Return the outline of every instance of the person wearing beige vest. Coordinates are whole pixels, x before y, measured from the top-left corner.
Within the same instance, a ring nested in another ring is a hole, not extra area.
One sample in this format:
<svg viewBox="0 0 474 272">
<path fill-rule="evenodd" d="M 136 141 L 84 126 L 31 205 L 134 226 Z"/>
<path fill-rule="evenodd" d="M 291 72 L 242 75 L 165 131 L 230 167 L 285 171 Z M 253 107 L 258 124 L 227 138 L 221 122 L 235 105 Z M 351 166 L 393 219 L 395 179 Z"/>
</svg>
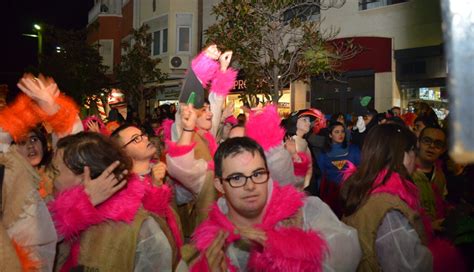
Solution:
<svg viewBox="0 0 474 272">
<path fill-rule="evenodd" d="M 58 148 L 52 163 L 58 174 L 53 184 L 59 193 L 49 206 L 58 234 L 65 239 L 60 246 L 57 258 L 56 271 L 68 271 L 75 269 L 102 271 L 173 271 L 187 268 L 180 265 L 180 249 L 182 242 L 180 227 L 170 204 L 174 194 L 169 186 L 160 184 L 159 179 L 163 179 L 164 171 L 154 171 L 153 179 L 151 174 L 141 175 L 134 173 L 135 165 L 131 168 L 132 172 L 125 181 L 120 181 L 131 165 L 130 159 L 124 155 L 123 149 L 104 136 L 96 133 L 81 133 L 61 139 L 58 143 Z M 100 178 L 118 186 L 125 186 L 109 198 L 103 199 L 93 199 L 84 184 L 97 182 Z M 135 143 L 140 142 L 132 138 L 131 142 Z"/>
<path fill-rule="evenodd" d="M 217 146 L 215 138 L 219 124 L 226 95 L 233 87 L 238 72 L 229 67 L 232 55 L 230 51 L 221 54 L 216 45 L 212 45 L 207 48 L 194 59 L 190 68 L 187 72 L 179 98 L 180 104 L 172 129 L 174 134 L 166 142 L 167 151 L 166 160 L 168 172 L 173 182 L 178 209 L 184 230 L 185 237 L 190 237 L 195 227 L 207 217 L 209 207 L 217 197 L 217 193 L 213 186 L 214 172 L 212 159 Z M 205 90 L 209 85 L 209 94 L 207 95 Z"/>
<path fill-rule="evenodd" d="M 411 181 L 410 176 L 415 167 L 415 156 L 416 136 L 405 127 L 394 124 L 384 124 L 372 128 L 364 142 L 360 166 L 357 170 L 353 165 L 345 176 L 351 175 L 344 182 L 341 191 L 344 208 L 343 221 L 358 230 L 360 244 L 363 252 L 363 256 L 357 271 L 433 271 L 447 271 L 447 267 L 451 267 L 456 271 L 462 271 L 462 263 L 456 250 L 447 240 L 433 239 L 430 221 L 420 204 L 418 190 L 415 184 Z"/>
</svg>

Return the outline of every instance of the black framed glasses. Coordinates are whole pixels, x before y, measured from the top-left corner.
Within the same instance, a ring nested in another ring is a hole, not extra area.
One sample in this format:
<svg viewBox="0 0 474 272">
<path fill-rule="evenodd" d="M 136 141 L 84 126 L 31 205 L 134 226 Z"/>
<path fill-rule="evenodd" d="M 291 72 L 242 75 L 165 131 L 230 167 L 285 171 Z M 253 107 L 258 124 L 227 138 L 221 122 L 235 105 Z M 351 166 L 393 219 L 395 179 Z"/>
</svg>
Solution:
<svg viewBox="0 0 474 272">
<path fill-rule="evenodd" d="M 138 144 L 139 143 L 142 141 L 143 141 L 143 137 L 147 136 L 145 132 L 143 132 L 139 135 L 135 135 L 137 136 L 132 137 L 132 139 L 124 145 L 121 147 L 124 148 L 128 145 L 134 142 Z"/>
<path fill-rule="evenodd" d="M 423 136 L 420 140 L 421 143 L 427 145 L 433 145 L 435 148 L 442 149 L 446 146 L 444 145 L 446 145 L 444 141 L 440 140 L 436 140 L 431 138 L 427 136 Z"/>
<path fill-rule="evenodd" d="M 220 177 L 221 181 L 225 181 L 229 183 L 230 186 L 234 188 L 238 188 L 242 187 L 246 185 L 249 178 L 253 183 L 257 184 L 261 184 L 266 183 L 269 179 L 269 172 L 266 170 L 257 170 L 259 171 L 255 171 L 252 175 L 248 176 L 247 176 L 240 174 L 234 174 L 229 176 L 225 178 L 221 178 Z"/>
</svg>

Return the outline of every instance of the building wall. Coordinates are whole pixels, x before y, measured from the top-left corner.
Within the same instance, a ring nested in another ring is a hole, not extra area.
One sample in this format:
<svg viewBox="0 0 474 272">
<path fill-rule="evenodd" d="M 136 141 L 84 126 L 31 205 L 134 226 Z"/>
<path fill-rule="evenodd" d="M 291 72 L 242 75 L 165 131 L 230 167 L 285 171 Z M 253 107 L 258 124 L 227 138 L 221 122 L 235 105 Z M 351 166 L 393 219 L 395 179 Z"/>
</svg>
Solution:
<svg viewBox="0 0 474 272">
<path fill-rule="evenodd" d="M 442 44 L 443 40 L 441 25 L 440 6 L 439 1 L 427 0 L 413 0 L 403 3 L 366 10 L 359 11 L 358 0 L 348 1 L 341 9 L 331 9 L 320 12 L 323 19 L 322 28 L 327 28 L 331 26 L 339 27 L 340 31 L 338 37 L 370 36 L 379 37 L 386 37 L 394 39 L 394 50 Z"/>
<path fill-rule="evenodd" d="M 198 33 L 197 28 L 197 0 L 156 0 L 156 8 L 153 12 L 153 0 L 144 0 L 140 2 L 139 9 L 140 9 L 139 18 L 140 25 L 144 23 L 148 23 L 151 21 L 164 15 L 168 15 L 168 52 L 156 56 L 162 60 L 158 67 L 163 71 L 172 75 L 180 76 L 184 75 L 184 69 L 180 69 L 179 71 L 171 71 L 169 63 L 171 57 L 178 55 L 189 62 L 191 58 L 197 54 Z M 177 53 L 177 35 L 176 14 L 180 14 L 178 13 L 191 14 L 192 16 L 191 43 L 191 49 L 189 53 Z"/>
</svg>

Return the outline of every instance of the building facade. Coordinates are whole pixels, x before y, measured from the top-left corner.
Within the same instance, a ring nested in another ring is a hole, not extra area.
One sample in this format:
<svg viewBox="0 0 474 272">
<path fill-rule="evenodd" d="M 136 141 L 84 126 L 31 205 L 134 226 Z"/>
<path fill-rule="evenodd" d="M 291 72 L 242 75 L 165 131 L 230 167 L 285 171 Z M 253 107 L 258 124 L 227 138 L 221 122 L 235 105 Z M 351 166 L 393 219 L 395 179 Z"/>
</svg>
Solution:
<svg viewBox="0 0 474 272">
<path fill-rule="evenodd" d="M 358 56 L 345 62 L 341 68 L 343 72 L 339 81 L 328 81 L 315 77 L 311 78 L 310 83 L 294 82 L 288 90 L 288 102 L 292 111 L 312 106 L 321 109 L 327 113 L 334 113 L 338 112 L 351 113 L 356 98 L 369 95 L 373 98 L 370 105 L 379 111 L 385 111 L 394 106 L 400 106 L 408 110 L 411 100 L 425 100 L 441 112 L 446 106 L 446 69 L 443 51 L 443 39 L 441 27 L 440 5 L 438 1 L 424 0 L 351 0 L 338 9 L 321 10 L 319 16 L 312 16 L 316 20 L 321 20 L 322 29 L 333 27 L 340 30 L 336 39 L 349 39 L 360 45 L 363 50 Z M 209 14 L 212 8 L 219 0 L 203 1 L 203 14 Z M 204 15 L 202 22 L 204 30 L 216 21 L 213 16 Z"/>
</svg>

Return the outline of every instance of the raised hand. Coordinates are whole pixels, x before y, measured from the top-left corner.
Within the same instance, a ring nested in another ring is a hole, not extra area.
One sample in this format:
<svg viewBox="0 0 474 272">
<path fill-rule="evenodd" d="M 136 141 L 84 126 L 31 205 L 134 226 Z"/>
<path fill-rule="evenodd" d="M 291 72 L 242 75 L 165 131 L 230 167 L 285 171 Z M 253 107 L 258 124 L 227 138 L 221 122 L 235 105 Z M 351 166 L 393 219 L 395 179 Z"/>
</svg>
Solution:
<svg viewBox="0 0 474 272">
<path fill-rule="evenodd" d="M 166 174 L 166 169 L 167 171 L 166 164 L 162 162 L 159 162 L 153 166 L 152 169 L 152 174 L 153 184 L 159 186 L 163 184 L 163 180 Z"/>
<path fill-rule="evenodd" d="M 120 164 L 118 160 L 110 165 L 104 170 L 100 176 L 93 180 L 91 180 L 90 173 L 90 168 L 86 166 L 84 168 L 84 181 L 85 191 L 89 196 L 91 203 L 95 206 L 103 202 L 109 198 L 118 191 L 126 185 L 127 181 L 125 178 L 129 171 L 125 170 L 117 177 L 113 172 Z"/>
<path fill-rule="evenodd" d="M 194 130 L 194 129 L 196 125 L 197 115 L 192 104 L 184 105 L 184 104 L 180 106 L 181 114 L 181 124 L 183 128 L 183 129 L 188 130 Z"/>
<path fill-rule="evenodd" d="M 222 53 L 219 58 L 220 66 L 221 71 L 224 72 L 226 71 L 231 61 L 233 53 L 232 51 L 227 51 L 223 53 Z"/>
<path fill-rule="evenodd" d="M 225 119 L 231 116 L 232 114 L 233 116 L 234 108 L 234 102 L 229 103 L 224 109 L 221 117 L 222 122 L 223 121 L 225 121 Z"/>
<path fill-rule="evenodd" d="M 222 52 L 217 49 L 217 45 L 213 44 L 206 48 L 205 51 L 206 56 L 214 60 L 218 60 Z"/>
<path fill-rule="evenodd" d="M 88 123 L 87 121 L 88 131 L 93 132 L 100 133 L 100 128 L 98 122 L 95 120 L 89 120 Z"/>
<path fill-rule="evenodd" d="M 297 152 L 296 144 L 295 140 L 291 137 L 286 137 L 285 142 L 285 147 L 288 152 L 292 155 L 296 154 Z"/>
<path fill-rule="evenodd" d="M 44 111 L 49 115 L 53 115 L 59 110 L 59 106 L 55 102 L 56 97 L 59 95 L 59 90 L 56 84 L 52 78 L 41 75 L 37 78 L 30 74 L 25 74 L 20 80 L 17 85 L 23 92 L 37 103 L 43 111 Z"/>
</svg>

